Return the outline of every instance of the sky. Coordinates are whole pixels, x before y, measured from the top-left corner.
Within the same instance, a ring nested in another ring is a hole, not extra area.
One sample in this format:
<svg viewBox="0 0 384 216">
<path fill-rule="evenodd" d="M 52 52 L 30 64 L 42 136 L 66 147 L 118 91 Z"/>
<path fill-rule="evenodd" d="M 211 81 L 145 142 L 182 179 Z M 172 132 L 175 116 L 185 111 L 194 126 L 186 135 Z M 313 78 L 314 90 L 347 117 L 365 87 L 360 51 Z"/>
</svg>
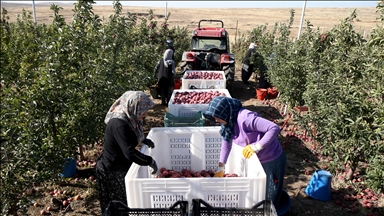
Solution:
<svg viewBox="0 0 384 216">
<path fill-rule="evenodd" d="M 287 8 L 300 8 L 304 6 L 304 1 L 120 1 L 123 6 L 135 6 L 158 7 L 165 7 L 167 3 L 167 8 Z M 376 7 L 378 1 L 320 1 L 310 0 L 306 2 L 306 8 L 315 7 L 358 7 Z M 112 1 L 101 1 L 95 0 L 96 6 L 101 5 L 112 5 Z M 74 3 L 77 1 L 58 1 L 53 0 L 49 1 L 35 1 L 35 4 L 45 2 L 57 2 Z M 28 3 L 32 4 L 33 0 L 25 1 L 5 1 L 1 0 L 1 2 Z"/>
</svg>

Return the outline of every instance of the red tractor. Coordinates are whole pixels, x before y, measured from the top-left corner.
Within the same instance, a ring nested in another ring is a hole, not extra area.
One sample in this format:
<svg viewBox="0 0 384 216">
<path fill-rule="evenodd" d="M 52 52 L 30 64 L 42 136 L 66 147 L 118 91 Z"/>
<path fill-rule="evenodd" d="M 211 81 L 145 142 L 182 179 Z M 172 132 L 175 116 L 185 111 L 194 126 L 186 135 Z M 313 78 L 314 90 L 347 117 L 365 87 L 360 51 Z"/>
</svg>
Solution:
<svg viewBox="0 0 384 216">
<path fill-rule="evenodd" d="M 235 66 L 235 59 L 234 54 L 230 53 L 230 45 L 229 36 L 227 32 L 224 27 L 224 23 L 220 20 L 200 20 L 197 27 L 193 29 L 192 34 L 191 48 L 190 51 L 185 51 L 182 56 L 181 73 L 184 74 L 188 70 L 205 70 L 224 71 L 226 77 L 227 83 L 227 88 L 232 85 L 234 80 Z M 201 24 L 203 22 L 217 22 L 221 23 L 221 27 L 202 27 Z"/>
</svg>

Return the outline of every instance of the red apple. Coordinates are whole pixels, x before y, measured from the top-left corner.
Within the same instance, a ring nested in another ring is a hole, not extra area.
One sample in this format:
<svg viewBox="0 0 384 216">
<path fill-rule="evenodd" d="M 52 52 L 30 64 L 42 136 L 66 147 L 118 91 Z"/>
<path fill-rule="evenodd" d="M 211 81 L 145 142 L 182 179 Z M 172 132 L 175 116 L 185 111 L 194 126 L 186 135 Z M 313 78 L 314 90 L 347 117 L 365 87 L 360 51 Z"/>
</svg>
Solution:
<svg viewBox="0 0 384 216">
<path fill-rule="evenodd" d="M 336 200 L 333 202 L 337 205 L 341 205 L 341 201 L 340 200 Z"/>
<path fill-rule="evenodd" d="M 76 195 L 74 199 L 77 201 L 77 200 L 81 200 L 81 196 L 80 195 Z"/>
</svg>

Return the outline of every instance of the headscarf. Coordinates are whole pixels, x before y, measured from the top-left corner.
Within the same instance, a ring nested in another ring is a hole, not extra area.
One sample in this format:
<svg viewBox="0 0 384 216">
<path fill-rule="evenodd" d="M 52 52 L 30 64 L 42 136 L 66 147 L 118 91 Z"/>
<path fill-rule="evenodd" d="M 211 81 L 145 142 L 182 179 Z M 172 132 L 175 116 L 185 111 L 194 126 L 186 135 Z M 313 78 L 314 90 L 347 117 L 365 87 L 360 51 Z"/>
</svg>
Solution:
<svg viewBox="0 0 384 216">
<path fill-rule="evenodd" d="M 173 57 L 173 51 L 172 49 L 168 49 L 164 52 L 163 56 L 164 64 L 167 69 L 169 65 L 172 65 L 172 73 L 175 73 L 175 65 L 174 61 L 172 57 Z"/>
<path fill-rule="evenodd" d="M 255 43 L 251 43 L 249 47 L 249 49 L 253 49 L 257 46 L 256 45 Z"/>
<path fill-rule="evenodd" d="M 206 113 L 208 115 L 219 118 L 227 122 L 227 124 L 225 125 L 221 125 L 220 135 L 227 141 L 230 142 L 233 134 L 234 132 L 234 125 L 236 124 L 238 113 L 242 108 L 242 105 L 240 101 L 236 99 L 228 97 L 222 96 L 218 96 L 214 98 L 213 98 L 209 104 Z"/>
<path fill-rule="evenodd" d="M 142 120 L 136 119 L 141 116 L 155 105 L 153 101 L 142 91 L 127 91 L 118 99 L 113 103 L 108 112 L 105 118 L 105 123 L 107 124 L 113 118 L 123 119 L 135 133 L 137 137 L 138 143 L 140 143 L 144 140 L 144 136 L 142 124 Z"/>
</svg>

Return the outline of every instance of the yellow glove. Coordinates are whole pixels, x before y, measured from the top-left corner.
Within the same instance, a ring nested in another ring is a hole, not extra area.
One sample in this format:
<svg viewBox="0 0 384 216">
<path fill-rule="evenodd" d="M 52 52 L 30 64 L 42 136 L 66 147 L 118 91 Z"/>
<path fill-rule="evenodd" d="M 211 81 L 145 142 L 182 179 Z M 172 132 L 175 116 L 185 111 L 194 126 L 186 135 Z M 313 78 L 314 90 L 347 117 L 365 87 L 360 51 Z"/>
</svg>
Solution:
<svg viewBox="0 0 384 216">
<path fill-rule="evenodd" d="M 257 145 L 252 144 L 249 144 L 243 149 L 242 153 L 245 158 L 248 159 L 252 156 L 253 153 L 257 153 L 262 149 L 260 144 L 255 144 Z"/>
<path fill-rule="evenodd" d="M 218 167 L 218 170 L 215 172 L 214 177 L 224 177 L 224 167 Z"/>
</svg>

